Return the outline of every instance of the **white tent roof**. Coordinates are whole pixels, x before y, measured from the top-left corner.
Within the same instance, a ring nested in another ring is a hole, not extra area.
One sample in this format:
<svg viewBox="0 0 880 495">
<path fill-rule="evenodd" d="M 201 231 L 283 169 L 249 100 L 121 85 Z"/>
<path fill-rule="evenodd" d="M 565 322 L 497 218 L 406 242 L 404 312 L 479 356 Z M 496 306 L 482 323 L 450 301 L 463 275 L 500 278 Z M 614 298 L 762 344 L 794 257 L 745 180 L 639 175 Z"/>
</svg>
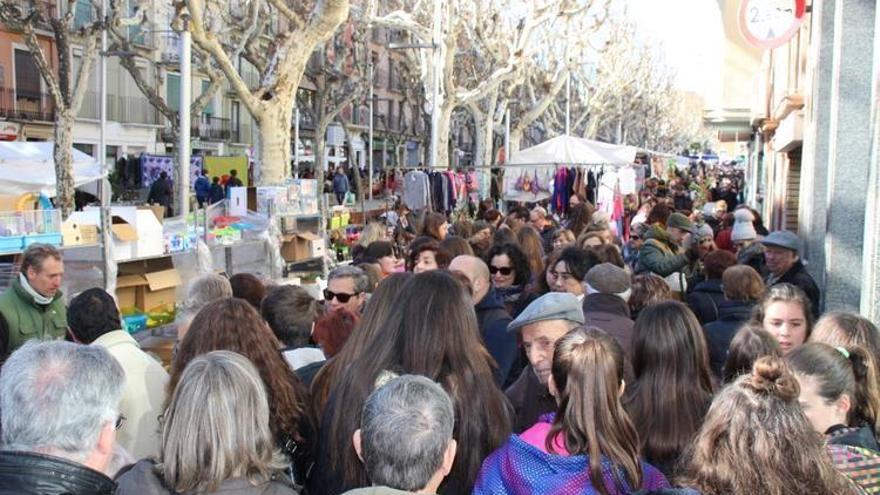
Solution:
<svg viewBox="0 0 880 495">
<path fill-rule="evenodd" d="M 56 183 L 55 179 L 56 175 L 53 154 L 53 142 L 27 142 L 14 141 L 10 142 L 0 142 L 0 195 L 17 195 L 33 192 L 39 192 L 51 197 L 55 196 Z M 98 161 L 92 157 L 76 149 L 73 149 L 73 166 L 74 186 L 80 186 L 98 180 L 103 177 L 101 167 Z"/>
<path fill-rule="evenodd" d="M 621 165 L 633 163 L 638 150 L 636 147 L 611 144 L 566 135 L 562 135 L 548 140 L 535 146 L 513 153 L 507 165 L 581 165 L 606 164 Z"/>
</svg>

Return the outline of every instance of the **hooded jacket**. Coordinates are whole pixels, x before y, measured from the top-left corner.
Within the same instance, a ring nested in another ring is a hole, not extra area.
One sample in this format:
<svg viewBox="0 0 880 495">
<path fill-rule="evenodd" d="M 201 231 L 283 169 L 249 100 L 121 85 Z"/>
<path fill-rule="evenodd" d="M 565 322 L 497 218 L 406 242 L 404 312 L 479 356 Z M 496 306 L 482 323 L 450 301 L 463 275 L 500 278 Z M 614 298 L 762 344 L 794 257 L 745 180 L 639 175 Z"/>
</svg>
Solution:
<svg viewBox="0 0 880 495">
<path fill-rule="evenodd" d="M 594 488 L 596 480 L 590 480 L 589 457 L 585 455 L 575 455 L 567 456 L 547 453 L 516 435 L 511 435 L 507 443 L 488 457 L 484 462 L 473 491 L 473 495 L 496 494 L 519 495 L 532 495 L 570 493 L 593 495 L 600 493 Z M 664 476 L 654 467 L 642 461 L 642 487 L 618 486 L 614 479 L 614 466 L 604 457 L 602 461 L 603 475 L 603 482 L 609 494 L 614 495 L 628 494 L 640 488 L 651 489 L 664 488 L 670 486 Z M 553 415 L 544 415 L 540 421 L 545 422 L 552 422 Z"/>
<path fill-rule="evenodd" d="M 53 456 L 35 453 L 16 451 L 0 451 L 0 495 L 113 495 L 116 485 L 111 479 L 99 472 L 68 460 Z"/>
</svg>

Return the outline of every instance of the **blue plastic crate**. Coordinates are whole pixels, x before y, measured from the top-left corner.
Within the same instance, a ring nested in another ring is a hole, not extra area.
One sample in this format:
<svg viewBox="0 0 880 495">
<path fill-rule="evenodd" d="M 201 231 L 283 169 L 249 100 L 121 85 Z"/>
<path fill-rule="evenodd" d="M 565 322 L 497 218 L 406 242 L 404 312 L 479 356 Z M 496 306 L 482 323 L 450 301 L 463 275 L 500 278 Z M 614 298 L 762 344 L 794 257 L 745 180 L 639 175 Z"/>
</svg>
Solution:
<svg viewBox="0 0 880 495">
<path fill-rule="evenodd" d="M 45 233 L 43 234 L 35 234 L 24 237 L 24 242 L 23 244 L 25 248 L 33 244 L 38 243 L 49 244 L 58 246 L 62 245 L 63 238 L 61 233 Z"/>
<path fill-rule="evenodd" d="M 17 252 L 22 250 L 24 245 L 24 236 L 9 236 L 7 237 L 0 237 L 0 252 Z"/>
<path fill-rule="evenodd" d="M 147 316 L 143 314 L 133 314 L 123 317 L 123 325 L 126 330 L 131 334 L 143 330 L 147 328 Z"/>
</svg>

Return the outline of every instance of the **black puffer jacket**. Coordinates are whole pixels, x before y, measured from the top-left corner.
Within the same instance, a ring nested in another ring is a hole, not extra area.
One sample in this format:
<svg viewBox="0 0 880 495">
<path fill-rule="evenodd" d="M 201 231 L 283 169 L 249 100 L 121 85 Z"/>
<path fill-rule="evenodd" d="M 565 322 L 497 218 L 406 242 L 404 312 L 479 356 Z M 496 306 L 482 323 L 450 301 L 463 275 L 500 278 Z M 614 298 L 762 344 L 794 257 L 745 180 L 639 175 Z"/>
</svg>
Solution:
<svg viewBox="0 0 880 495">
<path fill-rule="evenodd" d="M 104 474 L 68 460 L 43 454 L 15 451 L 0 451 L 0 495 L 113 495 L 117 485 Z"/>
</svg>

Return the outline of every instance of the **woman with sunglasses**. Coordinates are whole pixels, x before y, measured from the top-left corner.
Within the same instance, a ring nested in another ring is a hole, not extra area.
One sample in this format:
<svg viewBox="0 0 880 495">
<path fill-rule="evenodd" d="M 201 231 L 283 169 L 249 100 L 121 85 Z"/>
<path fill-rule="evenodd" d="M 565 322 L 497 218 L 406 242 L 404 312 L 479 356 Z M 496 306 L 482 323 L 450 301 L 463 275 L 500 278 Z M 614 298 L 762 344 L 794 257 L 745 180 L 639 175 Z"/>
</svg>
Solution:
<svg viewBox="0 0 880 495">
<path fill-rule="evenodd" d="M 513 317 L 517 316 L 522 308 L 520 303 L 524 292 L 531 279 L 531 271 L 526 256 L 517 244 L 494 244 L 487 257 L 489 261 L 489 270 L 494 288 Z"/>
</svg>

